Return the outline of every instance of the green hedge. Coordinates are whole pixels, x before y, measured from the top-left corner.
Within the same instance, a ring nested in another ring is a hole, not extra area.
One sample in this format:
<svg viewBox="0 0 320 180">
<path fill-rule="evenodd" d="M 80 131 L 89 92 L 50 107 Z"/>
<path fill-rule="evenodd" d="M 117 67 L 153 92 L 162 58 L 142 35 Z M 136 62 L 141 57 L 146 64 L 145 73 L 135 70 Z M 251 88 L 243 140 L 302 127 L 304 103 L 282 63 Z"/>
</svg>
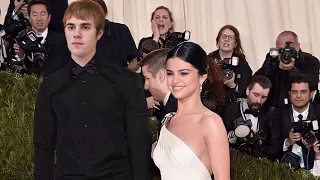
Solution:
<svg viewBox="0 0 320 180">
<path fill-rule="evenodd" d="M 0 180 L 31 180 L 33 170 L 32 157 L 33 149 L 32 140 L 33 114 L 38 86 L 42 79 L 31 76 L 23 76 L 12 74 L 5 72 L 0 72 Z M 269 161 L 257 159 L 239 153 L 235 151 L 231 151 L 231 179 L 242 180 L 311 180 L 316 178 L 306 171 L 293 171 L 283 164 L 271 163 Z M 155 121 L 150 121 L 150 126 L 152 134 L 155 135 L 157 130 Z"/>
</svg>

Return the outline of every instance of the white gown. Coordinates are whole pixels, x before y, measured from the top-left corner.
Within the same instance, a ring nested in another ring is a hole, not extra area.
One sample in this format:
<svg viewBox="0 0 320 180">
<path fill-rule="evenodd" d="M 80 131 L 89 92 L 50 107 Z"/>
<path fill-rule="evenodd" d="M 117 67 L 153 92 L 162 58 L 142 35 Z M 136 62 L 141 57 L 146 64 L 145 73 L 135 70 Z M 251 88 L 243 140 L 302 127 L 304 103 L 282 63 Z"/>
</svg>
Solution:
<svg viewBox="0 0 320 180">
<path fill-rule="evenodd" d="M 206 167 L 195 154 L 189 146 L 183 142 L 180 138 L 176 136 L 172 133 L 166 128 L 166 124 L 169 119 L 171 119 L 174 114 L 170 113 L 164 117 L 164 124 L 161 129 L 160 135 L 156 146 L 153 152 L 152 156 L 156 166 L 160 169 L 161 177 L 162 180 L 211 180 L 210 174 Z"/>
</svg>

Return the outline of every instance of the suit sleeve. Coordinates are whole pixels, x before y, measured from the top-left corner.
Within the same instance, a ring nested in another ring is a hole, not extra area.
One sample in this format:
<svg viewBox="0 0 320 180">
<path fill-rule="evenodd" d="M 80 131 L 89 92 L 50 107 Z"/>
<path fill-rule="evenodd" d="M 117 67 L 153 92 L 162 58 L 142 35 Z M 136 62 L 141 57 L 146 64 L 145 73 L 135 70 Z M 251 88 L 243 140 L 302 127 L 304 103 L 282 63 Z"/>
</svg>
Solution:
<svg viewBox="0 0 320 180">
<path fill-rule="evenodd" d="M 56 136 L 56 130 L 55 115 L 52 106 L 50 94 L 45 90 L 49 90 L 44 86 L 49 84 L 42 83 L 40 87 L 38 95 L 35 109 L 34 122 L 34 135 L 33 139 L 34 147 L 34 180 L 53 180 L 54 176 L 53 174 L 54 166 L 54 159 Z"/>
<path fill-rule="evenodd" d="M 307 61 L 305 67 L 300 71 L 304 74 L 310 78 L 312 87 L 315 89 L 317 89 L 319 81 L 319 69 L 320 67 L 319 60 L 315 57 L 311 55 L 307 54 L 305 54 L 305 56 L 304 60 L 306 60 Z"/>
<path fill-rule="evenodd" d="M 151 180 L 150 168 L 151 156 L 151 148 L 149 130 L 149 124 L 147 112 L 147 108 L 141 77 L 133 72 L 132 71 L 130 75 L 133 79 L 132 83 L 128 83 L 129 87 L 124 91 L 127 93 L 125 109 L 125 115 L 126 127 L 129 144 L 132 166 L 133 176 L 133 180 Z M 126 90 L 130 87 L 130 91 Z"/>
<path fill-rule="evenodd" d="M 241 70 L 242 72 L 241 71 L 242 76 L 241 79 L 236 79 L 237 83 L 236 83 L 238 86 L 238 97 L 246 97 L 246 89 L 248 85 L 251 80 L 252 76 L 252 70 L 247 61 L 246 62 L 242 64 Z"/>
<path fill-rule="evenodd" d="M 127 62 L 131 62 L 133 59 L 138 57 L 138 50 L 137 50 L 135 42 L 129 29 L 126 25 L 122 25 L 121 30 L 121 36 L 122 40 L 121 41 L 125 47 L 124 48 L 124 52 L 126 52 L 127 58 Z"/>
</svg>

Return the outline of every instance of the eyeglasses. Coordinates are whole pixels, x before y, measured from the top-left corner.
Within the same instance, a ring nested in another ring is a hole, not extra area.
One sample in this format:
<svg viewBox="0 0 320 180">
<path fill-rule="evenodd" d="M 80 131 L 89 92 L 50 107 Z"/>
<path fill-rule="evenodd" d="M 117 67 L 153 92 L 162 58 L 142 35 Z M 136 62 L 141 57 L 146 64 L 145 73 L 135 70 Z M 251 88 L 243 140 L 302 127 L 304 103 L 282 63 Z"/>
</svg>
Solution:
<svg viewBox="0 0 320 180">
<path fill-rule="evenodd" d="M 227 35 L 223 34 L 219 37 L 224 40 L 228 38 L 230 40 L 235 40 L 236 37 L 233 35 Z"/>
</svg>

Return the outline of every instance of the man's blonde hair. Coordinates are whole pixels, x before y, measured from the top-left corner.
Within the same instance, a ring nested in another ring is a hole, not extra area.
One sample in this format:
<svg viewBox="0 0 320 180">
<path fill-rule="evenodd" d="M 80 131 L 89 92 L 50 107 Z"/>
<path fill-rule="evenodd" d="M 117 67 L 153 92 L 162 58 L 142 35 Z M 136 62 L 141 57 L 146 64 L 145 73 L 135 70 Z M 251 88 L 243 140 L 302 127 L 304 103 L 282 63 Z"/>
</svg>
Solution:
<svg viewBox="0 0 320 180">
<path fill-rule="evenodd" d="M 68 19 L 69 20 L 73 17 L 78 18 L 76 19 L 87 20 L 91 19 L 94 21 L 97 33 L 97 34 L 102 30 L 103 32 L 105 23 L 105 17 L 106 15 L 102 7 L 97 3 L 93 1 L 89 0 L 79 0 L 71 3 L 66 10 L 63 19 L 64 27 L 66 27 L 66 23 Z"/>
</svg>

